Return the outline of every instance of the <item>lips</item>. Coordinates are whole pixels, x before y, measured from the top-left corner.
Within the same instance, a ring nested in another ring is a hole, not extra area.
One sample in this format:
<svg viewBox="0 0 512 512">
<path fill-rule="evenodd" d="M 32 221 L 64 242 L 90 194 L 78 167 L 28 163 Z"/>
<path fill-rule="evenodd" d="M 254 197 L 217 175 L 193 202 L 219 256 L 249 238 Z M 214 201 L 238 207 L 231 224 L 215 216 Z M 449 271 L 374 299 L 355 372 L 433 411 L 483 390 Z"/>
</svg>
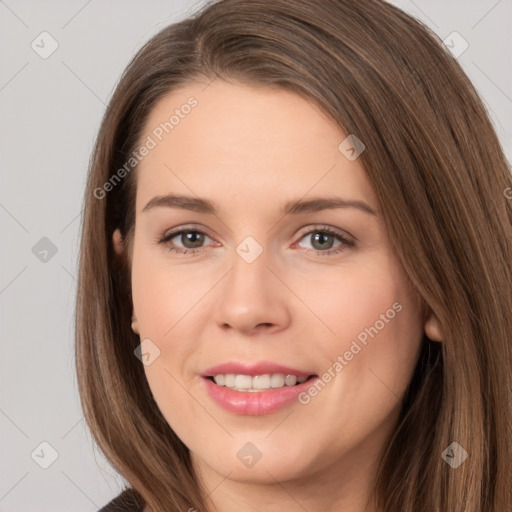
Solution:
<svg viewBox="0 0 512 512">
<path fill-rule="evenodd" d="M 229 412 L 241 415 L 259 415 L 272 413 L 296 401 L 298 395 L 312 385 L 318 376 L 312 372 L 268 362 L 262 362 L 248 365 L 240 363 L 229 362 L 211 367 L 201 373 L 202 380 L 211 399 L 217 404 Z"/>
<path fill-rule="evenodd" d="M 253 376 L 268 374 L 276 374 L 281 373 L 287 375 L 294 375 L 298 377 L 314 375 L 314 372 L 297 369 L 269 362 L 261 362 L 249 365 L 240 363 L 228 362 L 211 367 L 202 372 L 200 376 L 207 377 L 213 377 L 219 374 L 236 374 Z"/>
</svg>

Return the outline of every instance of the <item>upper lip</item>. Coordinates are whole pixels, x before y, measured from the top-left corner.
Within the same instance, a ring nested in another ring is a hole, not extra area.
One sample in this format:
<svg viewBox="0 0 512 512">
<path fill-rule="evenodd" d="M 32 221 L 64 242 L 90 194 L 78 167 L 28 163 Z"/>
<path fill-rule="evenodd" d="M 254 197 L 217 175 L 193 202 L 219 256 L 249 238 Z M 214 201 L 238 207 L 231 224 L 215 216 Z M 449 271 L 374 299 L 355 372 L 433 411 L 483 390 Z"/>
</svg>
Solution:
<svg viewBox="0 0 512 512">
<path fill-rule="evenodd" d="M 271 362 L 261 361 L 262 362 L 252 363 L 227 362 L 207 368 L 200 375 L 203 377 L 210 377 L 221 374 L 233 374 L 254 376 L 259 375 L 281 373 L 287 375 L 294 375 L 298 377 L 314 375 L 314 372 L 305 371 Z"/>
</svg>

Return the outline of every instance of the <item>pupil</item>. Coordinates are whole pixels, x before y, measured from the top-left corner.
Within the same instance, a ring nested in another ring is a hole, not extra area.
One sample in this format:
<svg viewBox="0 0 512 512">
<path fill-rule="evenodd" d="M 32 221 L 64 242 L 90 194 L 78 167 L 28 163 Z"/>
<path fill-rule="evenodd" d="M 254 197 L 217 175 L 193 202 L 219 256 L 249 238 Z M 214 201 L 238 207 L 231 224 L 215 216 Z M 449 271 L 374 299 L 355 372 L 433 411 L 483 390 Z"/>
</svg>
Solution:
<svg viewBox="0 0 512 512">
<path fill-rule="evenodd" d="M 314 240 L 313 245 L 314 247 L 317 242 L 321 242 L 320 243 L 319 249 L 325 248 L 330 244 L 325 245 L 326 240 L 328 243 L 330 238 L 331 239 L 332 239 L 332 235 L 318 233 L 314 235 Z"/>
<path fill-rule="evenodd" d="M 185 242 L 184 245 L 188 248 L 192 248 L 199 247 L 203 244 L 204 235 L 200 233 L 196 232 L 188 232 L 183 235 L 181 235 L 185 237 L 186 244 Z M 192 247 L 189 246 L 187 247 L 187 243 L 191 242 L 192 246 Z"/>
</svg>

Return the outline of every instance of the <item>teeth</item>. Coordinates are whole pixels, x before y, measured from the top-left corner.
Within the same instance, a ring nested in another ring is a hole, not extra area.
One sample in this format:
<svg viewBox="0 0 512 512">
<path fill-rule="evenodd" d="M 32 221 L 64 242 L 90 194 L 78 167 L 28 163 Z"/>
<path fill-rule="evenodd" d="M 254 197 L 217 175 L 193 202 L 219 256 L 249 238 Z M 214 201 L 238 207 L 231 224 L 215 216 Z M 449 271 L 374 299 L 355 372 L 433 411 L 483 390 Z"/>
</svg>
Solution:
<svg viewBox="0 0 512 512">
<path fill-rule="evenodd" d="M 297 382 L 297 377 L 294 375 L 287 375 L 285 379 L 285 384 L 288 386 L 294 386 Z"/>
<path fill-rule="evenodd" d="M 219 374 L 214 376 L 214 380 L 217 385 L 227 387 L 239 391 L 255 392 L 284 387 L 285 386 L 293 386 L 305 382 L 308 378 L 308 376 L 297 377 L 296 375 L 287 375 L 280 373 L 268 374 L 253 376 L 238 374 Z"/>
<path fill-rule="evenodd" d="M 270 376 L 271 375 L 267 374 L 266 375 L 262 375 L 254 376 L 252 380 L 252 387 L 254 390 L 269 389 L 270 387 Z"/>
<path fill-rule="evenodd" d="M 252 377 L 247 375 L 236 375 L 235 380 L 235 385 L 234 387 L 238 389 L 247 389 L 252 388 Z"/>
<path fill-rule="evenodd" d="M 279 388 L 284 386 L 285 384 L 285 375 L 283 374 L 272 374 L 270 378 L 270 384 L 271 388 Z"/>
<path fill-rule="evenodd" d="M 224 386 L 231 388 L 233 388 L 235 385 L 235 375 L 233 374 L 226 374 L 224 377 Z"/>
</svg>

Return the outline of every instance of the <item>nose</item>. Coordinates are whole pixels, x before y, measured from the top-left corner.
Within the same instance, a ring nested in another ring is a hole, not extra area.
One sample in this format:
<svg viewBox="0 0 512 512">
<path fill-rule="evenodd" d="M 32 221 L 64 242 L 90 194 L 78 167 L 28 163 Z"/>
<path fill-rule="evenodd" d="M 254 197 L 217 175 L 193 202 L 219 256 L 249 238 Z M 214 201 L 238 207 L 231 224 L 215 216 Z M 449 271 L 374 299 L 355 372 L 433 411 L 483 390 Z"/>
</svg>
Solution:
<svg viewBox="0 0 512 512">
<path fill-rule="evenodd" d="M 291 320 L 290 307 L 290 294 L 283 282 L 277 277 L 276 266 L 272 264 L 272 258 L 265 251 L 254 261 L 249 263 L 235 253 L 233 260 L 233 266 L 219 287 L 215 312 L 216 321 L 221 329 L 253 336 L 264 333 L 268 334 L 275 333 L 287 328 Z"/>
</svg>

